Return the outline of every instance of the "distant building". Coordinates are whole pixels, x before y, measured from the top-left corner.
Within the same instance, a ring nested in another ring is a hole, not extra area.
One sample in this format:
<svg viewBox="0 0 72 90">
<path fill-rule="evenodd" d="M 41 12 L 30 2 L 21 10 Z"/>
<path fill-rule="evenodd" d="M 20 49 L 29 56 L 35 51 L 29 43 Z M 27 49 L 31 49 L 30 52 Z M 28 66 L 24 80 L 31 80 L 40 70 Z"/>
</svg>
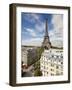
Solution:
<svg viewBox="0 0 72 90">
<path fill-rule="evenodd" d="M 42 71 L 42 75 L 45 76 L 50 76 L 59 75 L 63 75 L 63 51 L 62 47 L 61 49 L 57 47 L 56 48 L 52 48 L 51 44 L 48 33 L 48 29 L 47 20 L 46 21 L 46 27 L 44 39 L 42 45 L 43 48 L 45 49 L 41 56 L 40 61 L 40 70 Z"/>
<path fill-rule="evenodd" d="M 28 66 L 29 66 L 37 61 L 38 56 L 37 55 L 37 51 L 36 47 L 31 48 L 33 47 L 30 47 L 26 46 L 28 47 L 22 46 L 21 49 L 21 60 L 23 65 Z"/>
<path fill-rule="evenodd" d="M 22 49 L 21 52 L 21 60 L 24 66 L 25 64 L 27 66 L 28 61 L 27 60 L 27 58 L 28 53 L 27 49 L 24 47 L 20 48 Z"/>
</svg>

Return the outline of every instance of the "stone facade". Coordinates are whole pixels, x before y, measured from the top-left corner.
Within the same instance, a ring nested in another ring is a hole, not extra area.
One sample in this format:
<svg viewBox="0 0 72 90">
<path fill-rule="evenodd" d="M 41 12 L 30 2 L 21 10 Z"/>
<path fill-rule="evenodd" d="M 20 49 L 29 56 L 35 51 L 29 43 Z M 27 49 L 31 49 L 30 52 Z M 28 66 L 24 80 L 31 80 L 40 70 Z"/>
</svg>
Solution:
<svg viewBox="0 0 72 90">
<path fill-rule="evenodd" d="M 52 76 L 59 75 L 63 75 L 63 50 L 61 49 L 62 50 L 58 49 L 48 49 L 50 50 L 45 50 L 42 54 L 40 61 L 40 68 L 42 72 L 43 76 Z"/>
</svg>

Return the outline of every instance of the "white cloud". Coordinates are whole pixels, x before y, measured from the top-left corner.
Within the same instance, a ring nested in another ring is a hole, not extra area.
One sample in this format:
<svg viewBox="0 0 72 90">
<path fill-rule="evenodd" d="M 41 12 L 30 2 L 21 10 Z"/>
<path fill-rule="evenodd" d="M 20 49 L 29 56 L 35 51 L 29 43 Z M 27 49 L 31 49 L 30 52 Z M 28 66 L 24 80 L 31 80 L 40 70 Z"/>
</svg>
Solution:
<svg viewBox="0 0 72 90">
<path fill-rule="evenodd" d="M 45 23 L 40 21 L 40 22 L 35 25 L 35 29 L 39 32 L 43 32 L 45 29 Z"/>
<path fill-rule="evenodd" d="M 26 19 L 30 22 L 34 22 L 32 23 L 37 22 L 39 21 L 39 16 L 36 14 L 32 13 L 28 14 L 30 13 L 26 14 L 26 18 L 24 19 Z"/>
<path fill-rule="evenodd" d="M 22 45 L 27 45 L 30 46 L 28 45 L 33 46 L 41 46 L 43 39 L 41 38 L 33 38 L 31 39 L 22 41 Z"/>
<path fill-rule="evenodd" d="M 30 20 L 33 22 L 35 22 L 35 26 L 34 29 L 38 32 L 42 32 L 45 28 L 45 23 L 40 20 L 40 16 L 36 14 L 30 14 Z"/>
<path fill-rule="evenodd" d="M 59 31 L 60 30 L 62 30 L 63 26 L 63 19 L 62 15 L 52 15 L 52 19 L 53 17 L 52 22 L 54 28 Z"/>
<path fill-rule="evenodd" d="M 27 28 L 26 30 L 32 37 L 36 37 L 37 36 L 35 30 Z"/>
<path fill-rule="evenodd" d="M 59 47 L 62 47 L 63 45 L 63 19 L 62 15 L 52 15 L 52 21 L 51 22 L 53 26 L 53 30 L 50 30 L 49 34 L 50 36 L 50 38 L 52 45 Z"/>
<path fill-rule="evenodd" d="M 40 16 L 37 14 L 32 13 L 34 14 L 32 14 L 31 12 L 30 14 L 26 14 L 26 18 L 24 19 L 27 19 L 29 22 L 34 23 L 34 27 L 32 28 L 25 28 L 29 33 L 32 37 L 34 37 L 38 36 L 38 34 L 44 31 L 45 27 L 45 23 L 40 20 Z"/>
<path fill-rule="evenodd" d="M 34 20 L 39 20 L 39 16 L 38 15 L 33 13 L 34 14 L 30 14 L 32 18 L 36 19 Z"/>
<path fill-rule="evenodd" d="M 53 39 L 52 44 L 53 46 L 62 47 L 63 47 L 63 43 L 61 39 L 61 41 L 57 40 L 54 41 Z"/>
<path fill-rule="evenodd" d="M 45 28 L 45 23 L 40 20 L 40 16 L 36 14 L 32 13 L 30 14 L 26 14 L 26 18 L 29 22 L 34 23 L 35 23 L 35 25 L 34 29 L 39 32 L 42 32 Z"/>
</svg>

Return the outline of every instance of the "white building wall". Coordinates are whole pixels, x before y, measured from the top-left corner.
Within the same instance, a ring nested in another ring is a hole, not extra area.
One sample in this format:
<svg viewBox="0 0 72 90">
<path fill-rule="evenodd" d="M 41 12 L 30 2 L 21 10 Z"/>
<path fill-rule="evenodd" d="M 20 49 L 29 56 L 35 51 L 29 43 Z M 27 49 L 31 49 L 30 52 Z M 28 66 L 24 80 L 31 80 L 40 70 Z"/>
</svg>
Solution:
<svg viewBox="0 0 72 90">
<path fill-rule="evenodd" d="M 63 51 L 58 49 L 51 49 L 49 50 L 45 50 L 42 54 L 40 61 L 40 68 L 43 74 L 43 76 L 47 76 L 58 75 L 62 75 L 63 73 Z"/>
<path fill-rule="evenodd" d="M 27 53 L 28 53 L 26 49 L 22 47 L 21 56 L 22 56 L 21 59 L 24 65 L 27 65 Z"/>
</svg>

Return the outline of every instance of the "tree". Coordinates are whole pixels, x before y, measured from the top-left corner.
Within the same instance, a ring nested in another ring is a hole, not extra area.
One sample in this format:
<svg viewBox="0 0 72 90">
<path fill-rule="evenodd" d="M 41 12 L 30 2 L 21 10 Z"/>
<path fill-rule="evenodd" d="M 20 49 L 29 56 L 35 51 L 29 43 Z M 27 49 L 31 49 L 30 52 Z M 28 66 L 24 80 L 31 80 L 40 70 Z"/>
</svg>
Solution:
<svg viewBox="0 0 72 90">
<path fill-rule="evenodd" d="M 41 57 L 42 53 L 44 50 L 44 48 L 40 47 L 38 49 L 37 47 L 37 51 L 38 61 Z"/>
<path fill-rule="evenodd" d="M 44 48 L 40 47 L 38 48 L 37 49 L 37 61 L 34 65 L 34 71 L 35 69 L 34 76 L 42 76 L 42 72 L 40 70 L 40 60 L 42 53 L 44 50 Z"/>
<path fill-rule="evenodd" d="M 34 76 L 42 76 L 42 71 L 41 73 L 40 69 L 36 69 L 34 73 Z"/>
<path fill-rule="evenodd" d="M 33 64 L 39 60 L 40 60 L 42 52 L 44 51 L 44 48 L 40 47 L 35 48 L 37 49 L 34 49 L 30 50 L 32 49 L 28 50 L 27 58 L 28 60 L 28 64 L 29 66 Z"/>
</svg>

